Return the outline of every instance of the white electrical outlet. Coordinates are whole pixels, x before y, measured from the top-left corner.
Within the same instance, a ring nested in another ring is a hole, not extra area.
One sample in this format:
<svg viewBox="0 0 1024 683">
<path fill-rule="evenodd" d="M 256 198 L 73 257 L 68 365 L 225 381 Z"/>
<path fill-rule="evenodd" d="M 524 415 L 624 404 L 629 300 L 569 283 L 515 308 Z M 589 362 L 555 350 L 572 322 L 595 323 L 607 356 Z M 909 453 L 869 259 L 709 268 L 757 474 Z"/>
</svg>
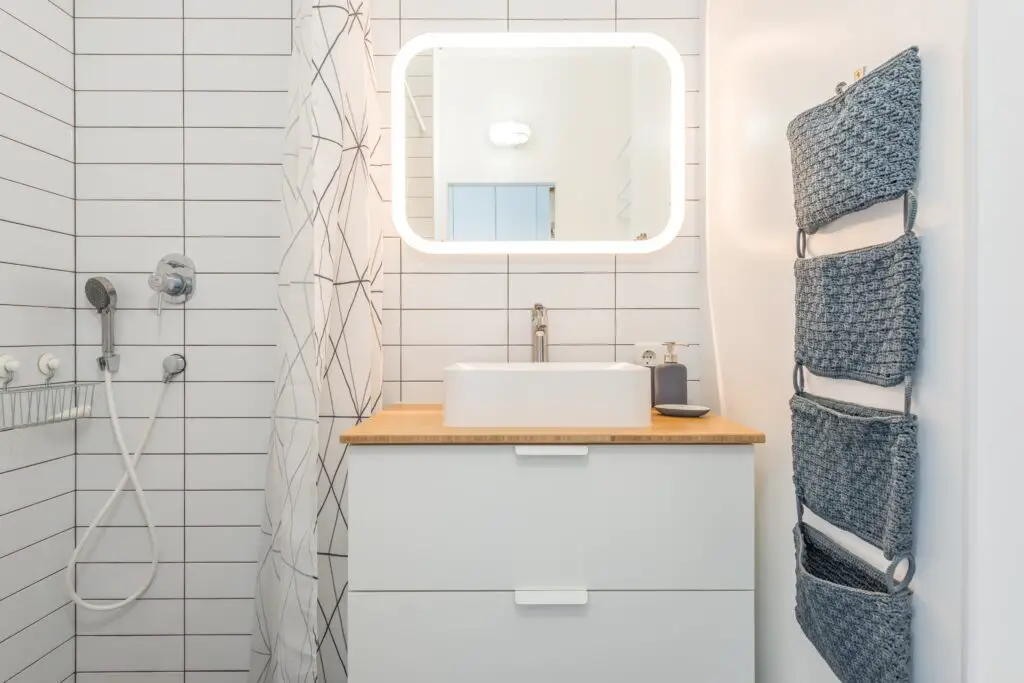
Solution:
<svg viewBox="0 0 1024 683">
<path fill-rule="evenodd" d="M 634 352 L 634 356 L 633 360 L 634 364 L 646 367 L 655 367 L 661 363 L 664 353 L 664 347 L 662 343 L 658 342 L 641 342 L 633 345 Z"/>
</svg>

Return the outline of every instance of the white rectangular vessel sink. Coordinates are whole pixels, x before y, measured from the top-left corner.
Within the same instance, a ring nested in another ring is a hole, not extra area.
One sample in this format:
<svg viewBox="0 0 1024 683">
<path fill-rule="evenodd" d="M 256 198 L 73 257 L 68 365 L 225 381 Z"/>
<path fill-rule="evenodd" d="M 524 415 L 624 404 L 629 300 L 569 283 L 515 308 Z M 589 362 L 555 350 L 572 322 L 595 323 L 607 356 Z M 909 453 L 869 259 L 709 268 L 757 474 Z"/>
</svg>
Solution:
<svg viewBox="0 0 1024 683">
<path fill-rule="evenodd" d="M 622 362 L 549 362 L 545 363 L 457 363 L 445 369 L 444 425 L 452 427 L 596 427 L 639 428 L 651 425 L 650 371 L 646 368 Z"/>
</svg>

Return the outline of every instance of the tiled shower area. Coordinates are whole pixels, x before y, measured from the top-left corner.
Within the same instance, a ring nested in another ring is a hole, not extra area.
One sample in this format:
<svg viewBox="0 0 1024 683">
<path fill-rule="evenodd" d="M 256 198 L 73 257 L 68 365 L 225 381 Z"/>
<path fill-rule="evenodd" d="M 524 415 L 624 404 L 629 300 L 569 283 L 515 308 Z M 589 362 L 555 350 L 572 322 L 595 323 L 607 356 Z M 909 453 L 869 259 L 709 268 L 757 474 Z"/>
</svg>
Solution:
<svg viewBox="0 0 1024 683">
<path fill-rule="evenodd" d="M 122 467 L 101 395 L 90 418 L 0 433 L 0 682 L 23 683 L 240 683 L 247 680 L 266 459 L 276 372 L 278 236 L 282 229 L 281 166 L 288 98 L 293 0 L 0 0 L 0 350 L 21 362 L 12 387 L 42 383 L 35 362 L 44 351 L 61 361 L 55 381 L 99 381 L 100 319 L 82 291 L 90 276 L 107 276 L 118 289 L 117 342 L 121 360 L 115 388 L 129 446 L 135 446 L 161 385 L 161 362 L 169 353 L 185 354 L 189 369 L 171 387 L 139 470 L 157 526 L 161 563 L 154 583 L 141 600 L 115 613 L 88 612 L 69 602 L 63 573 L 76 541 L 121 477 Z M 680 50 L 689 69 L 687 221 L 670 247 L 649 256 L 429 258 L 404 246 L 385 215 L 384 403 L 438 401 L 442 367 L 455 360 L 525 360 L 530 306 L 539 300 L 550 308 L 553 360 L 630 360 L 633 342 L 675 340 L 699 344 L 686 349 L 692 394 L 715 406 L 714 388 L 700 385 L 707 329 L 703 268 L 702 0 L 373 0 L 371 12 L 385 146 L 390 66 L 401 45 L 420 33 L 439 31 L 642 31 L 662 34 Z M 147 533 L 130 491 L 79 567 L 76 586 L 86 600 L 115 601 L 132 591 L 149 571 Z M 177 252 L 194 259 L 198 272 L 196 296 L 184 306 L 158 306 L 146 279 L 163 256 Z M 331 680 L 344 680 L 345 631 L 321 626 L 320 652 Z M 382 197 L 390 197 L 387 163 L 374 168 Z M 365 0 L 341 0 L 351 12 L 361 12 Z"/>
</svg>

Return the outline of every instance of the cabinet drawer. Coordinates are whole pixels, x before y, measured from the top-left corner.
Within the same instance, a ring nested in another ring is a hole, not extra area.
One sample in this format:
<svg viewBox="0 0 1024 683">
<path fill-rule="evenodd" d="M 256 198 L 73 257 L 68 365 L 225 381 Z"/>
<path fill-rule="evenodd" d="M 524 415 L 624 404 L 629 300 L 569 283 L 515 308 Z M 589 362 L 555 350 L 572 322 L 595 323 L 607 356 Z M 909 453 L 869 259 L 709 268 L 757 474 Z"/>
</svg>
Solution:
<svg viewBox="0 0 1024 683">
<path fill-rule="evenodd" d="M 611 590 L 753 590 L 754 517 L 753 448 L 748 446 L 622 446 L 585 447 L 586 454 L 517 454 L 513 446 L 353 446 L 348 485 L 350 586 L 353 591 L 570 589 Z"/>
<path fill-rule="evenodd" d="M 448 683 L 478 681 L 490 683 L 619 683 L 626 681 L 653 683 L 705 682 L 710 683 L 754 683 L 754 593 L 723 591 L 719 592 L 589 592 L 587 604 L 566 606 L 517 606 L 511 593 L 352 593 L 349 597 L 349 660 L 351 680 L 361 683 Z"/>
</svg>

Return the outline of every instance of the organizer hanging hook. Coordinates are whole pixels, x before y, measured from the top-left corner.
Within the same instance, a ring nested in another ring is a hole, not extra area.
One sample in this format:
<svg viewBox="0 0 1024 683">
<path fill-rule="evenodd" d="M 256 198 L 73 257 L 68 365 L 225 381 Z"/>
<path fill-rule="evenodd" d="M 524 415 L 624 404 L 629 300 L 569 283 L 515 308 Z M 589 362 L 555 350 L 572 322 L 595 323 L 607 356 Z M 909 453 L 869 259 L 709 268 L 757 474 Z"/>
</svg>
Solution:
<svg viewBox="0 0 1024 683">
<path fill-rule="evenodd" d="M 887 569 L 885 574 L 886 586 L 888 590 L 891 594 L 899 593 L 907 590 L 916 572 L 916 562 L 912 553 L 903 553 L 895 556 Z M 898 568 L 903 562 L 907 562 L 907 570 L 903 579 L 898 582 L 895 579 L 895 573 Z"/>
</svg>

